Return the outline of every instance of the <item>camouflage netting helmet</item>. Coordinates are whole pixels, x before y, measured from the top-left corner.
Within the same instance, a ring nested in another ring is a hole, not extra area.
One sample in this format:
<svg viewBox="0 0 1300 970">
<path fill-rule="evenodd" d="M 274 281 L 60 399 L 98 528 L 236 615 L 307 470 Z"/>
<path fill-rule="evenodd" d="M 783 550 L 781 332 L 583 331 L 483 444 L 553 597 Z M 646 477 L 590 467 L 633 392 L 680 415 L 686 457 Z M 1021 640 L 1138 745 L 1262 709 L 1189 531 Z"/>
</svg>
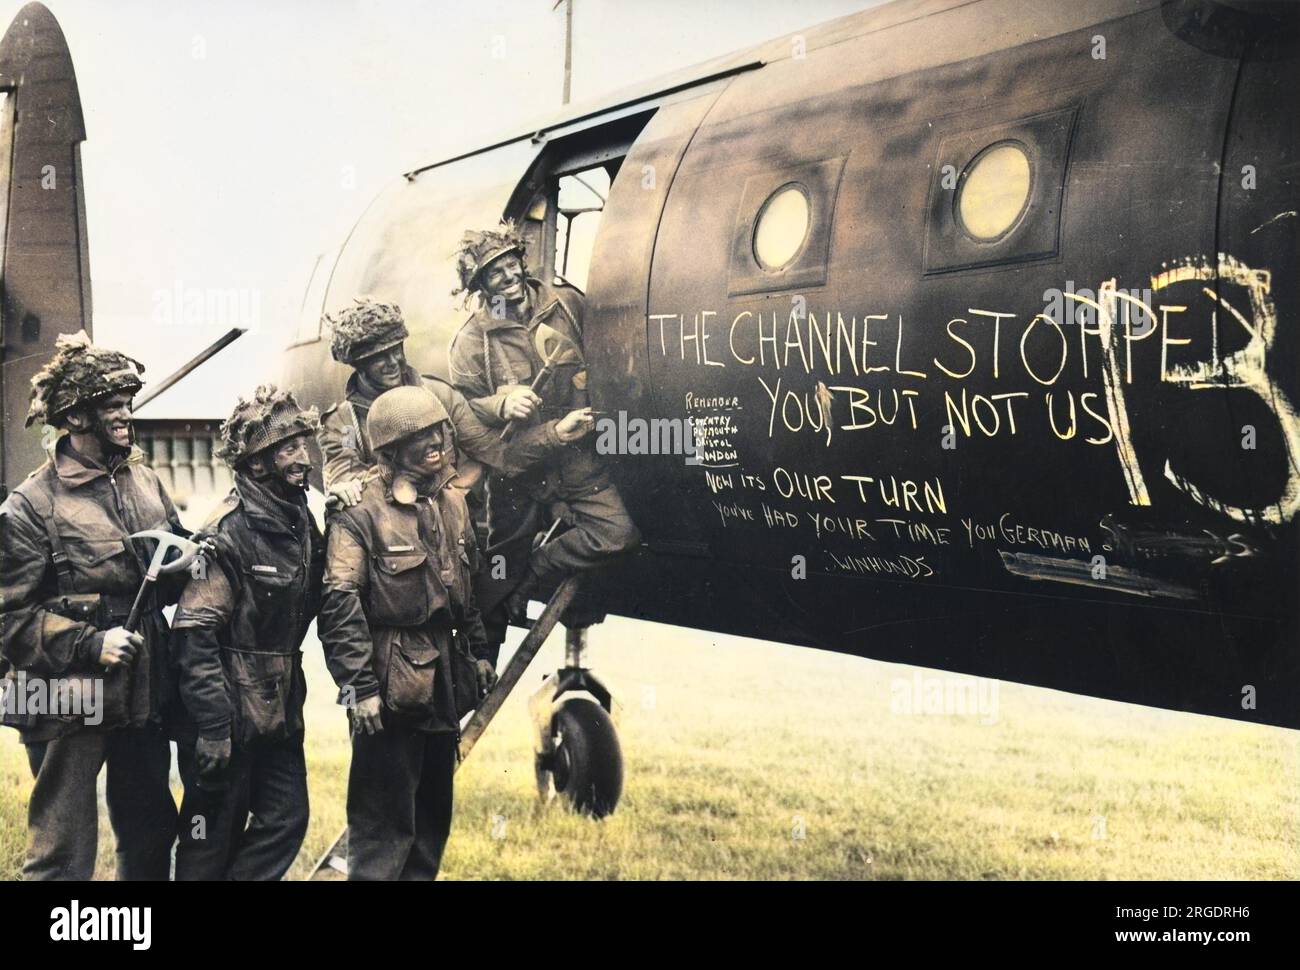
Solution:
<svg viewBox="0 0 1300 970">
<path fill-rule="evenodd" d="M 220 430 L 221 446 L 216 453 L 232 467 L 263 450 L 289 438 L 302 434 L 314 434 L 319 424 L 319 416 L 315 408 L 303 411 L 289 391 L 282 391 L 270 384 L 258 386 L 252 399 L 240 398 L 230 417 L 222 425 Z"/>
<path fill-rule="evenodd" d="M 367 419 L 367 432 L 372 448 L 377 451 L 411 434 L 441 423 L 450 423 L 450 419 L 444 407 L 434 394 L 424 387 L 414 386 L 401 386 L 385 392 L 377 397 L 370 407 Z"/>
<path fill-rule="evenodd" d="M 336 315 L 324 316 L 332 330 L 331 354 L 336 361 L 351 365 L 364 358 L 394 347 L 406 340 L 409 335 L 399 306 L 377 302 L 363 297 Z"/>
<path fill-rule="evenodd" d="M 135 395 L 142 387 L 143 365 L 126 355 L 93 345 L 85 331 L 74 334 L 62 334 L 57 337 L 54 354 L 46 365 L 33 376 L 30 404 L 25 427 L 37 422 L 52 424 L 69 411 L 81 405 L 112 394 L 125 392 Z"/>
<path fill-rule="evenodd" d="M 503 223 L 500 231 L 467 231 L 462 238 L 457 256 L 457 268 L 461 287 L 452 292 L 453 297 L 462 293 L 469 294 L 482 289 L 481 272 L 493 261 L 509 253 L 518 253 L 522 259 L 525 253 L 525 243 L 515 224 L 507 221 Z"/>
</svg>

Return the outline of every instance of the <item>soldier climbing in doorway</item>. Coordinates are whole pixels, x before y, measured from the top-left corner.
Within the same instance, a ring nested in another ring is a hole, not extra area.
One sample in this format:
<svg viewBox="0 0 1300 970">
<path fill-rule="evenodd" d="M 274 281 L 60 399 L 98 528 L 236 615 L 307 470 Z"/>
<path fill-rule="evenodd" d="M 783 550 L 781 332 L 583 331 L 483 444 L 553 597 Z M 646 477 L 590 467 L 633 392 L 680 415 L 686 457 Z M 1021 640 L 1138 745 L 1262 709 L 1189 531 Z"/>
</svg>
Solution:
<svg viewBox="0 0 1300 970">
<path fill-rule="evenodd" d="M 449 351 L 451 380 L 485 424 L 525 431 L 553 415 L 588 407 L 587 368 L 581 347 L 587 306 L 581 291 L 566 285 L 552 285 L 528 276 L 523 239 L 509 223 L 500 230 L 466 232 L 458 256 L 459 292 L 476 303 L 472 315 L 453 338 Z M 495 661 L 508 621 L 522 619 L 529 599 L 543 592 L 567 575 L 590 570 L 639 544 L 639 533 L 595 450 L 592 439 L 572 443 L 520 475 L 494 473 L 488 481 L 488 561 L 504 555 L 507 568 L 506 596 L 500 586 L 484 586 L 481 597 L 490 644 L 489 658 Z M 570 629 L 579 629 L 603 618 L 596 608 L 578 603 L 561 618 Z M 534 549 L 534 537 L 549 530 L 558 518 L 569 528 Z M 534 390 L 534 381 L 546 370 L 550 379 Z M 539 347 L 553 347 L 545 360 Z"/>
</svg>

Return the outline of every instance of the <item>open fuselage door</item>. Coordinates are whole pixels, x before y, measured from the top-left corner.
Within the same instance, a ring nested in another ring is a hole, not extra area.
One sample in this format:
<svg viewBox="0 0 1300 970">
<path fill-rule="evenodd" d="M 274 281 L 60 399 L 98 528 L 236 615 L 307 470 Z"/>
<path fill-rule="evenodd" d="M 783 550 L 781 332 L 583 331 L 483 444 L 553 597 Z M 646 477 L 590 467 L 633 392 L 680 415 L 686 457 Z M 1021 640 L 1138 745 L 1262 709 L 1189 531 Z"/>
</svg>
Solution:
<svg viewBox="0 0 1300 970">
<path fill-rule="evenodd" d="M 32 375 L 44 365 L 60 332 L 91 331 L 90 281 L 80 151 L 85 132 L 76 78 L 64 36 L 56 20 L 42 4 L 32 3 L 23 7 L 0 42 L 0 276 L 3 281 L 3 305 L 0 311 L 0 492 L 6 493 L 44 460 L 39 429 L 23 430 Z"/>
</svg>

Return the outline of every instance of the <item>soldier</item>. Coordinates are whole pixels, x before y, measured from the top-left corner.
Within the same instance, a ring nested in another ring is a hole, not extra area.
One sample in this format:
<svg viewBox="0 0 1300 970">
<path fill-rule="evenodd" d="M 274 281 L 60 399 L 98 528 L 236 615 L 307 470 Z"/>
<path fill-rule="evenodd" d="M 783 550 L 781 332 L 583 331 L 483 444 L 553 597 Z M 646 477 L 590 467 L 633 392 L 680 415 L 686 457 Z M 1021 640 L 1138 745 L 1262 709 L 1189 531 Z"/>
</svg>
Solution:
<svg viewBox="0 0 1300 970">
<path fill-rule="evenodd" d="M 586 365 L 582 359 L 560 364 L 540 396 L 529 385 L 544 366 L 533 341 L 539 324 L 554 328 L 580 350 L 586 307 L 582 292 L 568 285 L 552 286 L 526 275 L 523 239 L 509 223 L 500 231 L 467 232 L 457 261 L 461 287 L 468 300 L 478 294 L 478 307 L 452 340 L 449 352 L 452 383 L 469 399 L 470 406 L 486 424 L 497 427 L 513 422 L 528 428 L 550 413 L 588 406 Z M 518 579 L 502 609 L 493 610 L 486 590 L 482 598 L 494 660 L 504 635 L 507 618 L 520 618 L 531 594 L 571 573 L 589 570 L 610 557 L 636 547 L 640 535 L 589 440 L 563 449 L 522 475 L 494 474 L 488 480 L 488 556 L 506 555 L 509 575 Z M 562 618 L 569 628 L 582 627 L 601 618 L 591 607 L 574 606 Z M 570 528 L 532 552 L 533 537 L 550 526 L 557 511 Z"/>
<path fill-rule="evenodd" d="M 10 699 L 19 684 L 61 679 L 81 684 L 83 696 L 103 690 L 96 716 L 19 712 L 7 701 L 3 722 L 19 729 L 36 779 L 28 808 L 29 845 L 23 870 L 25 878 L 89 880 L 94 872 L 98 832 L 97 775 L 107 763 L 107 807 L 117 842 L 117 879 L 167 880 L 177 815 L 169 788 L 170 746 L 162 723 L 174 686 L 161 607 L 175 601 L 176 589 L 163 577 L 146 596 L 134 631 L 123 628 L 153 554 L 127 538 L 140 530 L 163 529 L 185 536 L 172 502 L 134 444 L 131 401 L 142 386 L 142 365 L 120 353 L 93 346 L 85 333 L 59 336 L 53 357 L 34 378 L 27 426 L 41 422 L 67 432 L 55 442 L 51 458 L 17 487 L 0 508 L 0 648 Z"/>
<path fill-rule="evenodd" d="M 176 861 L 176 880 L 278 880 L 289 870 L 306 834 L 309 810 L 304 750 L 302 640 L 319 609 L 325 543 L 307 507 L 306 492 L 311 466 L 308 444 L 319 423 L 315 409 L 303 411 L 290 393 L 264 384 L 250 400 L 242 398 L 222 427 L 220 456 L 234 469 L 234 486 L 204 530 L 216 546 L 202 575 L 192 578 L 182 594 L 174 621 L 174 650 L 180 669 L 180 692 L 189 718 L 177 744 L 184 789 Z"/>
<path fill-rule="evenodd" d="M 380 394 L 368 411 L 367 436 L 379 462 L 378 473 L 365 485 L 360 502 L 334 516 L 329 529 L 324 598 L 318 627 L 328 666 L 348 710 L 353 746 L 347 800 L 349 833 L 348 876 L 350 880 L 417 880 L 435 878 L 450 829 L 460 716 L 474 705 L 494 680 L 491 665 L 473 658 L 486 639 L 470 585 L 477 555 L 472 525 L 462 491 L 447 487 L 457 472 L 447 459 L 452 433 L 450 418 L 437 398 L 424 387 L 404 386 Z"/>
<path fill-rule="evenodd" d="M 448 444 L 449 460 L 459 471 L 457 487 L 472 486 L 484 464 L 517 475 L 542 458 L 589 433 L 595 422 L 589 411 L 575 410 L 558 420 L 536 425 L 507 444 L 498 432 L 482 424 L 461 393 L 445 381 L 422 376 L 405 362 L 404 342 L 409 335 L 399 307 L 363 299 L 328 320 L 332 329 L 331 351 L 334 359 L 355 368 L 346 385 L 345 400 L 324 412 L 318 438 L 324 464 L 323 473 L 326 490 L 345 507 L 359 500 L 364 478 L 376 462 L 364 429 L 368 410 L 376 396 L 398 386 L 425 386 L 437 397 L 452 421 L 453 438 Z"/>
</svg>

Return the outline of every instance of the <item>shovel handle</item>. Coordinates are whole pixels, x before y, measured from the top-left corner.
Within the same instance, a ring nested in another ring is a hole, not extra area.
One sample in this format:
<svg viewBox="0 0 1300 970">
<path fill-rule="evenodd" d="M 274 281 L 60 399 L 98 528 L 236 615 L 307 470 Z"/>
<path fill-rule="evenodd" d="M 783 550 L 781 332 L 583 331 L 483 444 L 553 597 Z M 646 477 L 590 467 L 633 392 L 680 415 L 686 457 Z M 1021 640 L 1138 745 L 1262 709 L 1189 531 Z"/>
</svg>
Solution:
<svg viewBox="0 0 1300 970">
<path fill-rule="evenodd" d="M 529 386 L 531 391 L 539 395 L 554 374 L 555 366 L 553 360 L 548 360 Z M 512 418 L 503 429 L 500 435 L 500 441 L 509 441 L 518 429 L 519 422 Z"/>
</svg>

